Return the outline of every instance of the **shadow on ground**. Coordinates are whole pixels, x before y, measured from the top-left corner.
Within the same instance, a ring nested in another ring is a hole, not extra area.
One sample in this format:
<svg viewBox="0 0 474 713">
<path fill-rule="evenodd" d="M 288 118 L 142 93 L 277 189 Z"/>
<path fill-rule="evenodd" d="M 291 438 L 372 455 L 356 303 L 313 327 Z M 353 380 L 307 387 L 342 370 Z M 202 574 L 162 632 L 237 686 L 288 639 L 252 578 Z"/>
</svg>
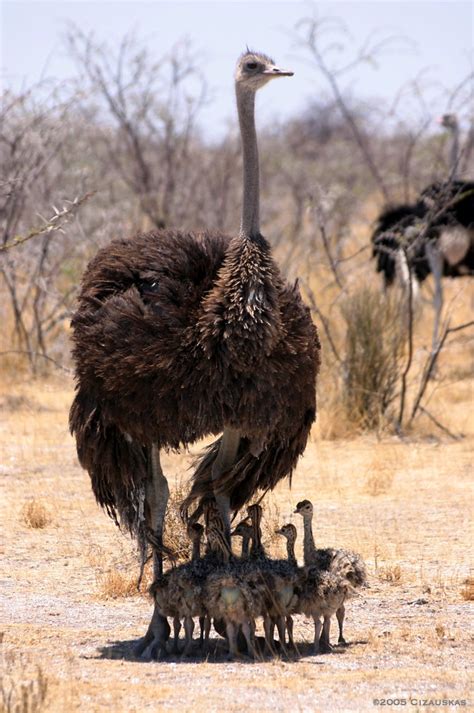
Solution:
<svg viewBox="0 0 474 713">
<path fill-rule="evenodd" d="M 242 663 L 252 663 L 271 660 L 276 656 L 288 662 L 297 661 L 301 658 L 312 657 L 315 663 L 323 663 L 328 656 L 343 655 L 346 649 L 356 645 L 366 645 L 367 641 L 356 641 L 344 646 L 334 646 L 331 653 L 314 655 L 312 644 L 304 642 L 298 643 L 295 651 L 282 652 L 280 645 L 276 641 L 274 656 L 264 651 L 264 641 L 263 637 L 256 637 L 257 655 L 255 660 L 242 652 L 237 660 Z M 193 655 L 184 657 L 180 654 L 169 653 L 159 658 L 161 663 L 193 663 L 205 661 L 209 663 L 224 663 L 229 662 L 226 643 L 224 639 L 211 638 L 209 642 L 206 653 L 202 652 L 197 641 L 193 650 Z M 135 654 L 136 640 L 111 641 L 108 645 L 97 648 L 98 655 L 86 658 L 135 661 L 148 664 L 151 660 L 148 656 L 139 657 Z"/>
</svg>

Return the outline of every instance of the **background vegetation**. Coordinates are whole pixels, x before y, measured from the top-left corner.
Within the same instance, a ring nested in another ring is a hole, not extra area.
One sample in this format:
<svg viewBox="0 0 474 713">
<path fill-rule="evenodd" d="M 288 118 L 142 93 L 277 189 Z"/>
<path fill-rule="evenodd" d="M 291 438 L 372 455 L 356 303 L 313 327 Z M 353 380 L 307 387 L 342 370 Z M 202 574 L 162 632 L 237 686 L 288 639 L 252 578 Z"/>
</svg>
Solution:
<svg viewBox="0 0 474 713">
<path fill-rule="evenodd" d="M 19 94 L 4 93 L 0 106 L 0 270 L 1 368 L 24 366 L 36 375 L 51 368 L 51 362 L 70 368 L 68 326 L 82 272 L 97 249 L 113 239 L 153 228 L 218 229 L 234 233 L 238 226 L 241 196 L 241 158 L 236 124 L 219 142 L 206 141 L 200 129 L 200 111 L 207 100 L 207 88 L 192 46 L 183 41 L 157 62 L 129 35 L 116 51 L 71 27 L 65 41 L 78 69 L 74 82 L 46 81 Z M 261 131 L 263 225 L 287 278 L 298 278 L 322 333 L 325 358 L 322 377 L 321 404 L 332 415 L 325 427 L 328 438 L 358 428 L 400 427 L 404 413 L 394 405 L 401 395 L 400 379 L 406 355 L 407 333 L 400 304 L 383 298 L 370 256 L 371 223 L 384 203 L 411 200 L 428 182 L 448 175 L 447 134 L 432 130 L 432 119 L 422 86 L 415 81 L 403 88 L 391 106 L 359 100 L 345 90 L 361 63 L 376 62 L 400 41 L 389 37 L 355 50 L 352 62 L 340 67 L 335 46 L 346 41 L 342 28 L 327 21 L 303 20 L 294 31 L 319 83 L 326 82 L 327 92 L 309 103 L 302 115 Z M 446 110 L 456 111 L 464 127 L 468 127 L 472 76 L 462 79 L 446 97 Z M 473 126 L 463 137 L 462 171 L 473 174 Z M 410 383 L 418 383 L 425 365 L 421 359 L 419 366 Z M 415 326 L 415 338 L 423 345 L 427 332 Z"/>
</svg>

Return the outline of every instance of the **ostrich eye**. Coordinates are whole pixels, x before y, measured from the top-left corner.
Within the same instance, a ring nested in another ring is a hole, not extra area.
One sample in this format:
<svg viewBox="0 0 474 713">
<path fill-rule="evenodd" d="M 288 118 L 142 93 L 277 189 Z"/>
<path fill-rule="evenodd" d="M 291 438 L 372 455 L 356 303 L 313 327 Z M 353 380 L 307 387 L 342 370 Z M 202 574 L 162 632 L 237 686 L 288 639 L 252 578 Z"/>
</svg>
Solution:
<svg viewBox="0 0 474 713">
<path fill-rule="evenodd" d="M 250 70 L 255 70 L 257 67 L 257 63 L 255 62 L 247 62 L 246 64 L 246 68 Z"/>
</svg>

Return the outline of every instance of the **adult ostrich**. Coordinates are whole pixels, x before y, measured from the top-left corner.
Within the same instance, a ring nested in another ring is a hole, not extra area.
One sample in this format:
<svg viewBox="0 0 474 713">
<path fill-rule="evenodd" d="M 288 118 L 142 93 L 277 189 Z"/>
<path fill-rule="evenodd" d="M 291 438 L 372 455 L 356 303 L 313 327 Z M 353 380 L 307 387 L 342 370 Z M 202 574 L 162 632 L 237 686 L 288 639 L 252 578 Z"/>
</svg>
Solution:
<svg viewBox="0 0 474 713">
<path fill-rule="evenodd" d="M 438 181 L 428 186 L 421 192 L 420 200 L 425 212 L 425 220 L 428 226 L 427 237 L 424 242 L 424 246 L 429 269 L 433 275 L 435 287 L 434 295 L 435 321 L 433 342 L 437 339 L 443 300 L 442 277 L 457 278 L 474 274 L 474 182 L 459 179 L 460 151 L 460 130 L 456 114 L 444 114 L 438 122 L 451 133 L 451 140 L 449 164 L 450 171 L 448 180 L 443 182 Z"/>
<path fill-rule="evenodd" d="M 75 434 L 79 461 L 89 472 L 95 497 L 113 518 L 143 540 L 148 527 L 153 531 L 155 577 L 162 573 L 162 532 L 169 491 L 160 463 L 160 449 L 184 447 L 207 435 L 223 433 L 199 464 L 187 506 L 214 493 L 230 537 L 230 512 L 244 504 L 258 488 L 268 489 L 290 474 L 305 446 L 315 415 L 315 386 L 320 350 L 317 331 L 295 285 L 285 283 L 272 257 L 270 245 L 259 231 L 259 173 L 254 111 L 255 92 L 273 78 L 293 75 L 279 68 L 265 55 L 248 51 L 239 59 L 234 77 L 243 152 L 243 204 L 240 232 L 232 238 L 218 233 L 160 230 L 112 242 L 92 259 L 83 277 L 78 307 L 72 321 L 77 390 L 70 414 L 70 430 Z M 140 651 L 154 638 L 166 639 L 166 621 L 156 611 Z"/>
<path fill-rule="evenodd" d="M 442 277 L 460 277 L 474 274 L 474 182 L 461 180 L 457 176 L 460 159 L 459 127 L 456 114 L 445 114 L 438 122 L 451 132 L 450 163 L 450 172 L 448 181 L 432 183 L 422 191 L 416 203 L 399 205 L 386 208 L 379 216 L 372 237 L 373 255 L 376 259 L 377 271 L 383 273 L 385 287 L 390 286 L 398 276 L 403 286 L 407 285 L 411 274 L 413 278 L 412 285 L 416 294 L 420 283 L 432 272 L 434 281 L 434 302 L 435 318 L 433 332 L 433 346 L 437 340 L 443 300 L 442 287 Z M 403 244 L 410 259 L 408 265 L 404 252 L 400 249 Z"/>
<path fill-rule="evenodd" d="M 439 124 L 451 132 L 450 160 L 449 164 L 450 170 L 448 181 L 436 182 L 428 186 L 422 191 L 420 199 L 425 210 L 430 213 L 431 222 L 438 230 L 438 239 L 436 243 L 439 265 L 433 265 L 433 271 L 441 272 L 444 276 L 459 277 L 474 273 L 474 181 L 459 179 L 459 169 L 461 156 L 460 145 L 460 129 L 456 114 L 444 114 L 439 120 Z"/>
<path fill-rule="evenodd" d="M 404 288 L 407 283 L 411 273 L 415 279 L 412 284 L 416 292 L 419 285 L 427 276 L 430 270 L 426 257 L 423 243 L 416 246 L 415 254 L 410 254 L 410 262 L 408 266 L 404 252 L 400 249 L 403 244 L 408 248 L 417 234 L 422 228 L 422 222 L 427 212 L 426 206 L 421 200 L 416 203 L 386 206 L 377 218 L 374 230 L 371 237 L 372 247 L 372 256 L 376 261 L 376 271 L 382 273 L 384 288 L 389 288 L 398 280 Z"/>
</svg>

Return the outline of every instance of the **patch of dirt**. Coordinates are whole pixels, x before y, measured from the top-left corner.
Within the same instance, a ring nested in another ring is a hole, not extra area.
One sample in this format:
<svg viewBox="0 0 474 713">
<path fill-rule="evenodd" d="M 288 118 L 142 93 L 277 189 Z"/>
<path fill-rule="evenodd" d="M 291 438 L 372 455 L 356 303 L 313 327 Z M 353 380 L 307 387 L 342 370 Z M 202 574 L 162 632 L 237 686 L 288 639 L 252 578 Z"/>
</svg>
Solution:
<svg viewBox="0 0 474 713">
<path fill-rule="evenodd" d="M 310 656 L 313 622 L 297 616 L 295 631 L 302 658 L 228 663 L 223 660 L 223 647 L 215 633 L 209 658 L 183 661 L 172 657 L 158 663 L 135 660 L 132 643 L 145 632 L 152 609 L 148 598 L 125 587 L 126 597 L 104 598 L 104 577 L 113 570 L 131 579 L 139 574 L 133 545 L 95 505 L 87 475 L 78 466 L 73 442 L 67 431 L 67 409 L 73 394 L 71 383 L 55 381 L 9 386 L 5 390 L 44 405 L 44 409 L 14 409 L 0 424 L 0 514 L 2 525 L 0 573 L 0 610 L 3 681 L 34 683 L 38 665 L 47 680 L 47 699 L 41 710 L 56 711 L 211 711 L 251 709 L 255 711 L 372 711 L 374 699 L 390 698 L 423 699 L 467 699 L 472 659 L 469 654 L 471 602 L 463 593 L 473 572 L 468 543 L 472 542 L 471 515 L 472 433 L 461 442 L 357 438 L 352 440 L 311 442 L 294 476 L 292 490 L 282 483 L 269 498 L 268 519 L 294 523 L 298 528 L 297 552 L 301 561 L 302 529 L 300 519 L 292 513 L 296 502 L 308 497 L 315 505 L 315 533 L 318 545 L 336 545 L 360 551 L 368 564 L 370 587 L 347 605 L 346 637 L 351 644 L 328 655 Z M 193 454 L 164 456 L 163 465 L 172 487 L 179 488 L 187 480 Z M 43 503 L 52 517 L 43 528 L 28 527 L 22 517 L 24 505 L 34 498 Z M 284 555 L 284 541 L 272 540 L 272 555 Z"/>
</svg>

